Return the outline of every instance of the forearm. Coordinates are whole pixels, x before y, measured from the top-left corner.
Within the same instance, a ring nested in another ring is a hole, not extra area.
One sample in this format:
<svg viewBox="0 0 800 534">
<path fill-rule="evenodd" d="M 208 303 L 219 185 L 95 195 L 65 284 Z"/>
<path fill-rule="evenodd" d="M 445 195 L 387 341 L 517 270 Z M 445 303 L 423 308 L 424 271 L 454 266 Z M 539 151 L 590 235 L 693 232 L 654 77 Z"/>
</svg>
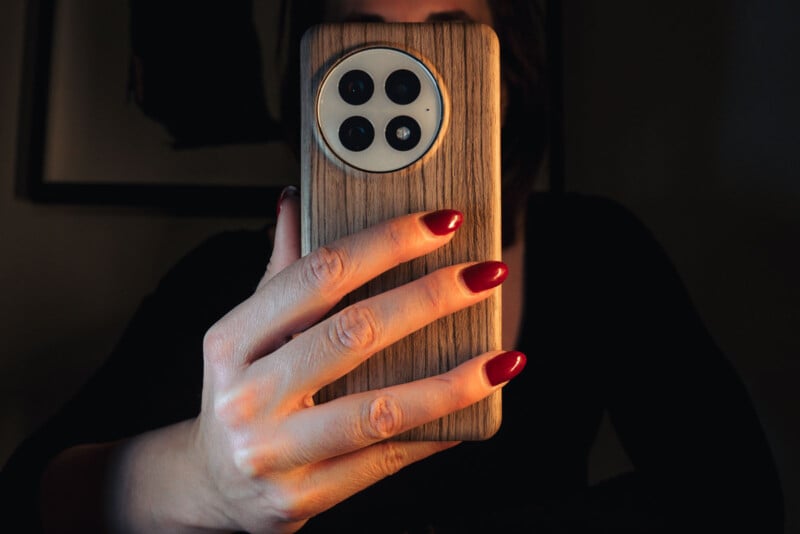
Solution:
<svg viewBox="0 0 800 534">
<path fill-rule="evenodd" d="M 208 497 L 208 487 L 202 479 L 203 471 L 191 454 L 192 423 L 187 421 L 115 443 L 84 445 L 68 449 L 53 459 L 43 475 L 41 493 L 41 512 L 45 533 L 101 531 L 126 532 L 185 532 L 208 531 L 192 527 L 203 520 L 213 508 Z"/>
</svg>

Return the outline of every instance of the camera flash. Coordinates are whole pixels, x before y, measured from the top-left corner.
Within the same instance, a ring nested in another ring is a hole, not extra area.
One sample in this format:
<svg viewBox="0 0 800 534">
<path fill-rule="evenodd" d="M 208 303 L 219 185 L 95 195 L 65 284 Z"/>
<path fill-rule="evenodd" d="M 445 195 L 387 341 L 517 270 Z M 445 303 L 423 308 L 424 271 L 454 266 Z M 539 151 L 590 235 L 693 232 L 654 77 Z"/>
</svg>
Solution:
<svg viewBox="0 0 800 534">
<path fill-rule="evenodd" d="M 395 135 L 398 140 L 405 141 L 409 139 L 411 135 L 411 131 L 407 126 L 402 126 L 396 129 Z"/>
</svg>

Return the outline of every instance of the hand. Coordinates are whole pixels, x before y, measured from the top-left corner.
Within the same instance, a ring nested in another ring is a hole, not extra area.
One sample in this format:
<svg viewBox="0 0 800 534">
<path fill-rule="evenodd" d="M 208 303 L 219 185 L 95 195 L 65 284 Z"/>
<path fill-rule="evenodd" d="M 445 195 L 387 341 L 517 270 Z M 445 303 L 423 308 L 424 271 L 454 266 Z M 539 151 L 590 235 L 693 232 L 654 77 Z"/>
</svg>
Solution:
<svg viewBox="0 0 800 534">
<path fill-rule="evenodd" d="M 446 267 L 402 287 L 368 299 L 325 318 L 330 309 L 349 292 L 396 265 L 432 251 L 448 242 L 461 219 L 457 211 L 407 215 L 375 226 L 299 258 L 299 204 L 295 195 L 283 198 L 275 234 L 275 247 L 267 271 L 256 292 L 215 324 L 204 339 L 204 390 L 201 414 L 192 425 L 190 442 L 196 466 L 203 466 L 203 516 L 193 518 L 204 526 L 260 532 L 293 532 L 303 526 L 308 519 L 409 464 L 451 447 L 457 443 L 386 441 L 390 437 L 474 403 L 497 389 L 521 370 L 525 357 L 518 353 L 490 353 L 479 356 L 438 377 L 348 396 L 315 407 L 312 397 L 317 390 L 354 368 L 374 353 L 436 319 L 485 299 L 504 278 L 504 267 L 496 262 Z"/>
</svg>

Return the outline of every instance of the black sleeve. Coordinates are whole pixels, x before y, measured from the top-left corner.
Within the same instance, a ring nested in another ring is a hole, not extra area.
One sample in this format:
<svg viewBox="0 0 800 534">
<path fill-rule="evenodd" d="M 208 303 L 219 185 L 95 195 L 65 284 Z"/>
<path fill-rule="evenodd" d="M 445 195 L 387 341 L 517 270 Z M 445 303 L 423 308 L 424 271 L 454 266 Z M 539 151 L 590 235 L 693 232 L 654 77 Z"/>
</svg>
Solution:
<svg viewBox="0 0 800 534">
<path fill-rule="evenodd" d="M 783 532 L 783 497 L 773 456 L 747 388 L 704 325 L 674 267 L 655 239 L 633 214 L 613 202 L 593 200 L 592 207 L 599 212 L 593 230 L 595 280 L 598 353 L 594 355 L 602 397 L 614 427 L 636 471 L 625 479 L 641 493 L 648 495 L 674 532 Z M 735 305 L 737 296 L 731 295 L 730 302 Z"/>
<path fill-rule="evenodd" d="M 202 386 L 202 341 L 205 331 L 229 310 L 251 294 L 265 269 L 270 247 L 265 232 L 229 232 L 212 238 L 190 253 L 167 274 L 153 293 L 144 299 L 111 355 L 71 400 L 38 430 L 20 445 L 5 465 L 0 476 L 0 497 L 7 512 L 6 519 L 27 526 L 22 531 L 36 531 L 39 523 L 38 504 L 39 481 L 48 461 L 59 453 L 75 445 L 108 442 L 131 436 L 196 416 L 199 411 Z"/>
</svg>

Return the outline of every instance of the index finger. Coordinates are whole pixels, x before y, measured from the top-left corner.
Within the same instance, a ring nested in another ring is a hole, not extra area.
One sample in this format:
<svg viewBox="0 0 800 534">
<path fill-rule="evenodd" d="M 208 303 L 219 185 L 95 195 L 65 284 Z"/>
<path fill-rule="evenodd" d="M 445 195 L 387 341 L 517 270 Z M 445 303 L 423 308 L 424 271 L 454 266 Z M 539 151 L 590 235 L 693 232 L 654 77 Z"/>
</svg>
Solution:
<svg viewBox="0 0 800 534">
<path fill-rule="evenodd" d="M 426 254 L 447 243 L 463 220 L 462 213 L 453 209 L 407 215 L 389 220 L 333 242 L 311 252 L 276 275 L 250 297 L 232 310 L 208 331 L 204 348 L 224 361 L 226 368 L 238 368 L 267 354 L 290 336 L 306 328 L 320 319 L 347 294 L 382 273 L 401 263 Z"/>
</svg>

